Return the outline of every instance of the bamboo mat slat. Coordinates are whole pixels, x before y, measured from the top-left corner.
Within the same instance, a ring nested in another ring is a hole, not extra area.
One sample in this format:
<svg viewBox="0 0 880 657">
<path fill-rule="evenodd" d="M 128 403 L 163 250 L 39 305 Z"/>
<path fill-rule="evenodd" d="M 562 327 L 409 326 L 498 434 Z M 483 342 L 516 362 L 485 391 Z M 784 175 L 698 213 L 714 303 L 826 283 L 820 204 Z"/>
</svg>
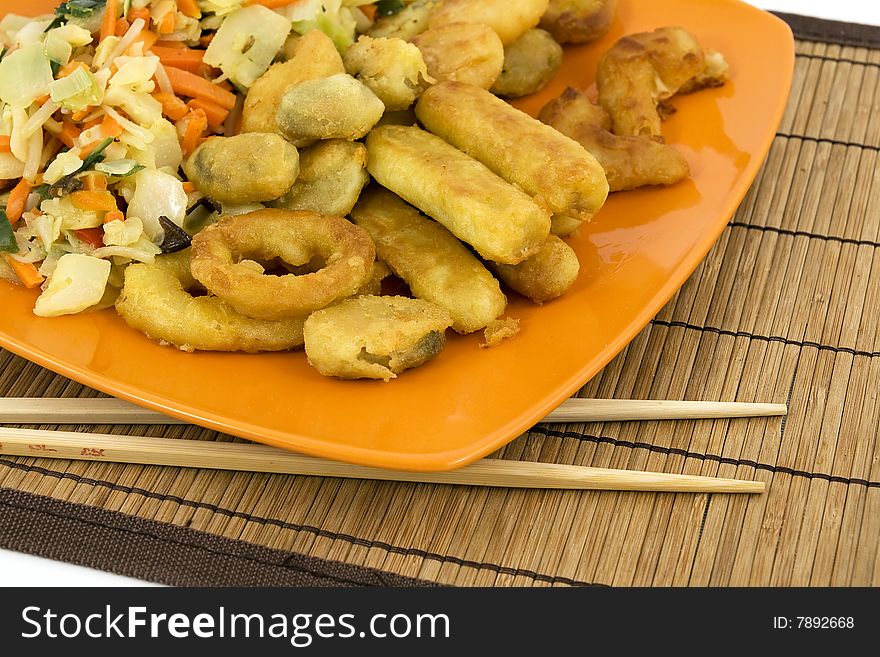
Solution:
<svg viewBox="0 0 880 657">
<path fill-rule="evenodd" d="M 494 457 L 763 480 L 769 488 L 762 496 L 684 495 L 621 492 L 504 490 L 364 481 L 0 457 L 0 486 L 191 529 L 260 546 L 445 584 L 469 586 L 564 586 L 586 584 L 630 586 L 868 586 L 880 584 L 880 221 L 880 56 L 880 49 L 799 40 L 791 99 L 764 167 L 719 242 L 689 280 L 641 334 L 578 394 L 586 397 L 790 400 L 787 419 L 540 425 L 500 450 Z M 99 393 L 0 351 L 0 394 L 11 396 L 93 396 Z M 113 427 L 114 432 L 199 440 L 233 440 L 194 426 Z"/>
</svg>

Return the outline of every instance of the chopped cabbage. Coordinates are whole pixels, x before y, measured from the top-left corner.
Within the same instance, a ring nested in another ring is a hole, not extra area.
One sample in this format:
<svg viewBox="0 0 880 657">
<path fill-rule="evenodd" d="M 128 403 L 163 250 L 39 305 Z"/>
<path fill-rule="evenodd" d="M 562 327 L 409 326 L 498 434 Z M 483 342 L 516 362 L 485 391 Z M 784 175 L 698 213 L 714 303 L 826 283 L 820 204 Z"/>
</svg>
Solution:
<svg viewBox="0 0 880 657">
<path fill-rule="evenodd" d="M 159 221 L 159 216 L 164 216 L 177 225 L 182 226 L 186 211 L 188 199 L 181 181 L 169 174 L 162 171 L 151 169 L 143 169 L 133 176 L 135 188 L 129 202 L 127 216 L 140 218 L 144 226 L 144 231 L 151 240 L 156 242 L 162 239 L 164 232 Z"/>
<path fill-rule="evenodd" d="M 238 86 L 245 89 L 249 88 L 257 78 L 265 72 L 283 45 L 291 29 L 290 21 L 283 16 L 261 5 L 250 5 L 237 10 L 230 14 L 217 31 L 206 51 L 203 60 L 207 64 L 220 68 L 227 77 Z"/>
<path fill-rule="evenodd" d="M 82 111 L 85 107 L 101 104 L 103 93 L 94 76 L 90 71 L 80 67 L 64 77 L 54 81 L 48 85 L 52 100 L 72 112 Z"/>
<path fill-rule="evenodd" d="M 43 175 L 43 182 L 53 184 L 63 177 L 76 171 L 81 167 L 83 163 L 82 159 L 78 156 L 78 150 L 74 149 L 59 154 L 49 165 Z"/>
<path fill-rule="evenodd" d="M 69 195 L 58 198 L 47 199 L 41 203 L 40 209 L 45 213 L 60 221 L 61 230 L 74 230 L 97 227 L 103 224 L 104 213 L 76 208 L 71 201 Z"/>
<path fill-rule="evenodd" d="M 138 57 L 119 56 L 113 61 L 118 70 L 110 79 L 108 84 L 110 88 L 119 87 L 124 87 L 134 91 L 149 94 L 154 90 L 155 86 L 152 80 L 160 59 L 154 55 Z"/>
<path fill-rule="evenodd" d="M 144 234 L 143 223 L 139 217 L 131 216 L 123 221 L 121 220 L 114 220 L 103 225 L 104 237 L 103 241 L 106 246 L 130 246 L 136 243 Z"/>
<path fill-rule="evenodd" d="M 49 84 L 53 82 L 53 77 L 49 60 L 44 53 L 42 43 L 37 42 L 24 46 L 4 57 L 0 64 L 0 100 L 18 108 L 27 108 L 38 98 L 47 92 Z"/>
<path fill-rule="evenodd" d="M 132 159 L 120 159 L 110 162 L 95 164 L 95 169 L 100 172 L 113 176 L 123 177 L 132 175 L 145 167 Z"/>
<path fill-rule="evenodd" d="M 133 121 L 142 126 L 152 126 L 162 118 L 162 104 L 151 96 L 145 93 L 139 93 L 125 87 L 113 86 L 107 89 L 104 98 L 104 104 L 121 108 Z"/>
<path fill-rule="evenodd" d="M 58 261 L 45 289 L 35 302 L 34 313 L 39 316 L 52 317 L 80 312 L 98 303 L 102 298 L 110 273 L 111 265 L 109 261 L 81 254 L 68 253 L 62 256 Z"/>
<path fill-rule="evenodd" d="M 198 3 L 201 10 L 205 14 L 213 13 L 219 16 L 223 16 L 233 12 L 240 8 L 244 4 L 244 0 L 199 0 Z"/>
<path fill-rule="evenodd" d="M 24 162 L 18 159 L 11 152 L 0 152 L 0 180 L 10 180 L 22 177 L 24 167 Z"/>
<path fill-rule="evenodd" d="M 59 217 L 47 214 L 42 214 L 32 218 L 28 223 L 37 236 L 46 252 L 50 251 L 53 245 L 61 237 L 61 221 Z"/>
<path fill-rule="evenodd" d="M 156 122 L 148 130 L 153 136 L 153 140 L 142 147 L 131 146 L 130 157 L 143 166 L 149 168 L 169 168 L 176 171 L 183 160 L 183 156 L 177 132 L 174 125 L 164 118 Z"/>
</svg>

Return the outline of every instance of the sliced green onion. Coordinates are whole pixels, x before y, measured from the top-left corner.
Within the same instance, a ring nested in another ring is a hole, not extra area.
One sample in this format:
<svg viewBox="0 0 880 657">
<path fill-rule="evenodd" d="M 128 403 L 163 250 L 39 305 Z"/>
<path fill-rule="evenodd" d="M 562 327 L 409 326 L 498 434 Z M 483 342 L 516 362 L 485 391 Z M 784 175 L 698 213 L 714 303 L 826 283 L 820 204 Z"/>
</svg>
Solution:
<svg viewBox="0 0 880 657">
<path fill-rule="evenodd" d="M 0 210 L 0 252 L 18 253 L 19 249 L 11 223 L 4 210 Z"/>
<path fill-rule="evenodd" d="M 100 163 L 95 165 L 95 170 L 105 173 L 112 176 L 124 177 L 129 176 L 146 167 L 134 160 L 128 159 L 122 159 L 107 163 Z"/>
</svg>

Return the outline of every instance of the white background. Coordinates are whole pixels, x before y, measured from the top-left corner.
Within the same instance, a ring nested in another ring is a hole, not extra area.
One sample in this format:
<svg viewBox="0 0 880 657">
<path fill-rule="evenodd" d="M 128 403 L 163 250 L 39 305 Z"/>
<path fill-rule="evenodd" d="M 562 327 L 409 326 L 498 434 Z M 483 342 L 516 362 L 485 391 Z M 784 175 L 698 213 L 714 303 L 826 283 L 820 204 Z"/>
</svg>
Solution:
<svg viewBox="0 0 880 657">
<path fill-rule="evenodd" d="M 153 584 L 90 569 L 0 549 L 0 586 L 152 586 Z M 880 3 L 875 0 L 748 0 L 750 4 L 766 9 L 852 22 L 880 25 Z"/>
</svg>

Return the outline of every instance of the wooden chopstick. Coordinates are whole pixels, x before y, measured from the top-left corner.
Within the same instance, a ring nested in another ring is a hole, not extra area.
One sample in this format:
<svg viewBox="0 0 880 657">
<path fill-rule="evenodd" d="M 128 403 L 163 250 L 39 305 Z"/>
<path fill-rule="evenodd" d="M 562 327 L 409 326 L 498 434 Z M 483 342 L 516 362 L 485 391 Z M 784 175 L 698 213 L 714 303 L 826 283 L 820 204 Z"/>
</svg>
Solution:
<svg viewBox="0 0 880 657">
<path fill-rule="evenodd" d="M 304 456 L 268 446 L 220 442 L 138 437 L 71 432 L 20 429 L 0 427 L 0 453 L 9 455 L 243 471 L 431 483 L 551 489 L 612 490 L 707 493 L 759 493 L 764 491 L 764 482 L 726 479 L 699 476 L 609 469 L 544 463 L 485 459 L 450 472 L 408 472 L 368 467 Z"/>
<path fill-rule="evenodd" d="M 589 422 L 760 417 L 785 415 L 788 410 L 784 404 L 699 401 L 635 400 L 614 400 L 570 398 L 543 419 L 540 423 L 570 423 Z M 0 424 L 182 424 L 186 422 L 113 398 L 0 398 Z"/>
</svg>

